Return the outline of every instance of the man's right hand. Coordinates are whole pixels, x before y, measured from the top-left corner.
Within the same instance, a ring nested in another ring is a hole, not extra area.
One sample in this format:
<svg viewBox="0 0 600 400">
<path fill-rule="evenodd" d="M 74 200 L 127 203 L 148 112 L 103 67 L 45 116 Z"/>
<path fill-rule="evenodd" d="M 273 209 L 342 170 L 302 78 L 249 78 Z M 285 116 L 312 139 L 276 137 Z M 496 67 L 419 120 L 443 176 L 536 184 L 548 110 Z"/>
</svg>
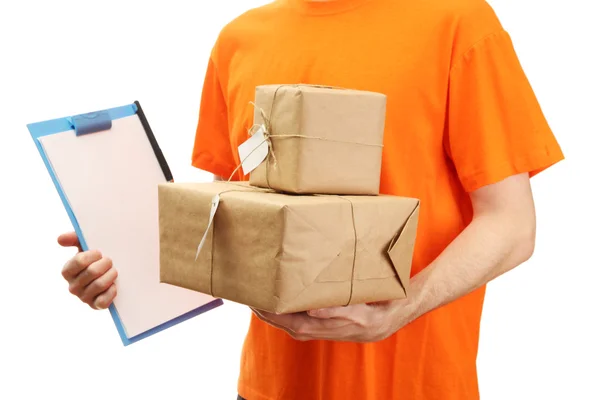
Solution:
<svg viewBox="0 0 600 400">
<path fill-rule="evenodd" d="M 109 258 L 103 257 L 98 250 L 82 251 L 78 238 L 75 232 L 70 232 L 58 236 L 58 243 L 64 247 L 77 247 L 80 251 L 64 265 L 62 272 L 63 276 L 69 284 L 69 291 L 83 302 L 87 304 L 94 309 L 107 309 L 116 296 L 117 292 L 115 284 L 115 280 L 117 277 L 117 272 Z"/>
</svg>

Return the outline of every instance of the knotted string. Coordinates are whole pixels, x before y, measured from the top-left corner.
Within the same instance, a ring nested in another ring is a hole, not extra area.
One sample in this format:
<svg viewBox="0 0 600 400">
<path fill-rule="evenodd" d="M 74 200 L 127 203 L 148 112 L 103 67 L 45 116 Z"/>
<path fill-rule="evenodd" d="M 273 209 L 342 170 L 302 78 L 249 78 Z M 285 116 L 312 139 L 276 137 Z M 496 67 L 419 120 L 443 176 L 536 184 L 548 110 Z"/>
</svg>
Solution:
<svg viewBox="0 0 600 400">
<path fill-rule="evenodd" d="M 235 175 L 243 165 L 244 162 L 257 150 L 258 150 L 263 143 L 267 142 L 269 147 L 269 153 L 272 153 L 271 146 L 270 136 L 268 136 L 265 128 L 264 133 L 265 138 L 250 151 L 240 162 L 233 171 L 230 176 L 226 182 L 230 183 Z M 261 128 L 261 125 L 255 123 L 248 131 L 248 137 L 250 137 L 257 132 L 256 130 Z M 253 104 L 255 103 L 250 103 Z M 273 156 L 274 158 L 274 153 Z"/>
</svg>

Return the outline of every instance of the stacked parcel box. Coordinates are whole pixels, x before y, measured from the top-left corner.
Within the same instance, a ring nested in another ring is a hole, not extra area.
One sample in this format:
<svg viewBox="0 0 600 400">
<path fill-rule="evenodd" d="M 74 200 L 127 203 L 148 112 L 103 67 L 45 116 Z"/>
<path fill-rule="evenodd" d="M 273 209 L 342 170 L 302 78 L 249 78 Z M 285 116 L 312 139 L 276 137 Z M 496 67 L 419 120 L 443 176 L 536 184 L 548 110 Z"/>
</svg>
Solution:
<svg viewBox="0 0 600 400">
<path fill-rule="evenodd" d="M 265 85 L 256 88 L 253 136 L 239 148 L 243 174 L 250 174 L 249 182 L 165 183 L 159 187 L 160 281 L 271 312 L 288 313 L 320 308 L 403 298 L 407 296 L 419 210 L 419 199 L 379 194 L 387 96 L 378 93 L 308 85 Z"/>
</svg>

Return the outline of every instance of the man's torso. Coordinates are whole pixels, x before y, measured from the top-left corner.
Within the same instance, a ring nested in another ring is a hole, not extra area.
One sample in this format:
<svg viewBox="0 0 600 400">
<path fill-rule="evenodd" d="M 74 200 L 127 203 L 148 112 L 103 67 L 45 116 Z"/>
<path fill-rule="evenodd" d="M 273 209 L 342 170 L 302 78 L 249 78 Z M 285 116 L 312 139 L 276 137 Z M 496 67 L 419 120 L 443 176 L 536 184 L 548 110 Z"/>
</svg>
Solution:
<svg viewBox="0 0 600 400">
<path fill-rule="evenodd" d="M 456 47 L 455 29 L 464 13 L 489 12 L 477 1 L 409 1 L 373 0 L 351 10 L 328 13 L 295 9 L 285 1 L 247 12 L 224 29 L 213 54 L 227 107 L 232 152 L 237 156 L 237 146 L 246 140 L 248 130 L 253 124 L 252 102 L 256 85 L 298 83 L 327 85 L 379 92 L 387 95 L 387 114 L 384 145 L 381 190 L 385 193 L 420 198 L 421 212 L 413 268 L 413 275 L 427 266 L 467 224 L 470 217 L 470 205 L 444 148 L 449 74 L 453 63 L 467 48 Z M 239 385 L 240 394 L 249 400 L 428 399 L 477 399 L 476 361 L 479 321 L 484 294 L 482 289 L 458 301 L 422 317 L 390 338 L 379 343 L 363 344 L 324 342 L 296 342 L 286 334 L 253 318 L 244 347 Z M 490 33 L 498 26 L 490 26 Z"/>
</svg>

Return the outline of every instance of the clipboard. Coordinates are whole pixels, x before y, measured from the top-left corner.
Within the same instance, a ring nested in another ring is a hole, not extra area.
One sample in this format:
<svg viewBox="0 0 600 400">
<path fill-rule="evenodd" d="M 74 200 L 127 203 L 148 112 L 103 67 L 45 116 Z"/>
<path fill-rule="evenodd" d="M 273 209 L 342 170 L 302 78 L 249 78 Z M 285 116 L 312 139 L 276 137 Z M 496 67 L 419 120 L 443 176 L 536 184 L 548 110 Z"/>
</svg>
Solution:
<svg viewBox="0 0 600 400">
<path fill-rule="evenodd" d="M 111 259 L 119 274 L 116 281 L 117 295 L 109 310 L 123 344 L 127 346 L 222 305 L 223 301 L 201 293 L 159 282 L 158 184 L 173 180 L 171 172 L 139 102 L 95 112 L 27 124 L 28 129 L 66 210 L 83 250 L 97 249 Z"/>
</svg>

